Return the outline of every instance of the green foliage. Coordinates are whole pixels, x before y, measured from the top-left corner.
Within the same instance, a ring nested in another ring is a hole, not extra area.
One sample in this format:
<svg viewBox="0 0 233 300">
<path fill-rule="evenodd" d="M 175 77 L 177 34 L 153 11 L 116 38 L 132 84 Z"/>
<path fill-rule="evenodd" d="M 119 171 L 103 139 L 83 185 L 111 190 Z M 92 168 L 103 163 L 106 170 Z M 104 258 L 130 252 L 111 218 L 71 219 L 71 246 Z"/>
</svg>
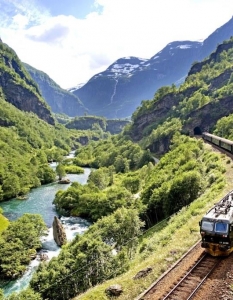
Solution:
<svg viewBox="0 0 233 300">
<path fill-rule="evenodd" d="M 145 148 L 152 144 L 165 138 L 171 138 L 175 132 L 180 131 L 182 128 L 182 124 L 181 120 L 177 118 L 173 118 L 173 119 L 165 121 L 165 122 L 158 126 L 157 127 L 157 128 L 153 130 L 149 136 L 147 136 L 143 142 L 142 141 L 144 149 Z M 145 129 L 148 130 L 148 128 Z"/>
<path fill-rule="evenodd" d="M 232 92 L 233 88 L 232 77 L 233 62 L 232 57 L 233 54 L 232 39 L 225 42 L 223 47 L 219 47 L 217 51 L 204 61 L 193 66 L 189 76 L 185 80 L 177 90 L 174 85 L 169 87 L 165 86 L 159 89 L 152 100 L 142 101 L 141 106 L 137 108 L 132 117 L 133 123 L 126 129 L 124 133 L 129 136 L 136 135 L 136 139 L 141 138 L 140 142 L 144 149 L 149 148 L 155 152 L 159 152 L 159 144 L 157 148 L 156 142 L 160 143 L 163 138 L 163 145 L 170 142 L 171 137 L 175 130 L 182 132 L 183 128 L 196 118 L 203 118 L 201 114 L 201 109 L 212 103 L 215 110 L 213 117 L 217 118 L 218 114 L 222 117 L 223 112 L 221 108 L 221 101 L 227 97 L 232 97 Z M 226 109 L 225 115 L 229 114 Z M 228 48 L 224 45 L 229 44 Z M 199 117 L 197 112 L 200 111 Z M 219 107 L 216 106 L 219 102 Z"/>
<path fill-rule="evenodd" d="M 128 190 L 123 187 L 119 186 L 114 186 L 106 188 L 109 183 L 111 179 L 111 173 L 105 172 L 104 177 L 97 176 L 102 172 L 98 170 L 93 172 L 91 176 L 87 185 L 83 185 L 74 183 L 68 189 L 64 191 L 60 191 L 57 193 L 53 202 L 55 205 L 58 211 L 65 212 L 73 215 L 91 218 L 93 221 L 97 220 L 103 216 L 106 216 L 110 214 L 120 207 L 134 207 L 137 205 L 133 199 L 131 194 Z M 109 174 L 109 178 L 105 177 L 107 173 Z"/>
<path fill-rule="evenodd" d="M 106 122 L 107 122 L 105 118 L 96 116 L 84 116 L 82 117 L 76 117 L 68 123 L 67 122 L 66 127 L 70 129 L 72 128 L 81 130 L 94 129 L 105 131 L 106 131 Z"/>
<path fill-rule="evenodd" d="M 80 174 L 84 173 L 84 169 L 80 167 L 73 165 L 65 165 L 64 168 L 65 168 L 65 172 L 68 174 Z"/>
<path fill-rule="evenodd" d="M 125 177 L 122 182 L 125 188 L 131 192 L 133 194 L 137 193 L 139 191 L 140 187 L 141 181 L 138 175 L 139 174 L 133 173 L 131 174 L 133 175 Z"/>
<path fill-rule="evenodd" d="M 127 139 L 120 136 L 108 138 L 107 140 L 102 140 L 97 142 L 93 142 L 89 143 L 87 147 L 80 147 L 76 152 L 76 159 L 72 162 L 80 166 L 87 166 L 95 168 L 114 166 L 117 173 L 125 173 L 131 170 L 135 170 L 141 167 L 151 161 L 153 161 L 153 158 L 148 150 L 142 150 L 140 146 Z"/>
<path fill-rule="evenodd" d="M 6 230 L 2 232 L 0 240 L 0 271 L 2 276 L 6 278 L 16 278 L 22 275 L 25 271 L 31 259 L 35 257 L 37 249 L 41 248 L 41 242 L 40 238 L 47 232 L 47 228 L 41 216 L 34 214 L 25 214 L 17 220 L 10 223 Z"/>
<path fill-rule="evenodd" d="M 65 246 L 57 259 L 52 259 L 48 264 L 40 265 L 30 284 L 36 291 L 41 292 L 43 299 L 60 299 L 62 294 L 63 299 L 69 299 L 85 291 L 89 288 L 106 280 L 115 277 L 128 269 L 129 264 L 129 260 L 134 255 L 143 224 L 139 218 L 137 210 L 122 208 L 116 211 L 111 215 L 101 219 L 88 229 L 83 236 L 77 236 L 73 242 Z"/>
<path fill-rule="evenodd" d="M 9 223 L 8 219 L 5 218 L 2 214 L 2 210 L 0 207 L 0 233 L 8 227 Z"/>
<path fill-rule="evenodd" d="M 143 202 L 147 207 L 145 219 L 149 220 L 152 224 L 157 222 L 165 217 L 170 215 L 178 211 L 184 206 L 188 205 L 198 197 L 205 187 L 210 185 L 216 180 L 210 180 L 213 176 L 217 176 L 220 181 L 223 181 L 223 177 L 220 173 L 225 173 L 221 165 L 219 156 L 210 152 L 208 153 L 203 150 L 202 141 L 199 142 L 188 137 L 177 135 L 174 136 L 171 151 L 164 156 L 152 171 L 141 196 Z"/>
<path fill-rule="evenodd" d="M 118 209 L 112 214 L 108 216 L 97 221 L 93 226 L 89 228 L 87 235 L 96 235 L 100 236 L 102 240 L 108 244 L 113 246 L 118 252 L 124 249 L 127 249 L 127 255 L 131 258 L 132 256 L 138 241 L 138 237 L 142 234 L 141 230 L 144 226 L 144 222 L 141 221 L 138 215 L 138 211 L 134 209 L 127 209 L 123 207 Z"/>
<path fill-rule="evenodd" d="M 229 116 L 221 118 L 217 123 L 215 128 L 214 133 L 215 134 L 228 139 L 233 140 L 233 129 L 232 131 L 233 125 L 233 115 L 229 115 Z"/>
<path fill-rule="evenodd" d="M 66 174 L 66 171 L 65 166 L 61 163 L 59 163 L 56 167 L 56 172 L 59 178 L 60 181 Z"/>
<path fill-rule="evenodd" d="M 111 170 L 105 167 L 97 170 L 92 170 L 88 178 L 88 183 L 91 183 L 95 185 L 98 189 L 102 190 L 106 188 L 110 185 L 110 181 L 111 179 L 110 174 Z"/>
<path fill-rule="evenodd" d="M 32 289 L 28 288 L 28 289 L 22 291 L 18 293 L 14 293 L 4 299 L 7 300 L 30 300 L 28 299 L 33 300 L 42 300 L 42 299 L 39 293 L 35 293 Z"/>
<path fill-rule="evenodd" d="M 4 300 L 4 294 L 2 289 L 0 289 L 0 300 Z"/>
<path fill-rule="evenodd" d="M 0 201 L 12 198 L 27 193 L 31 188 L 39 186 L 41 184 L 49 183 L 55 180 L 55 173 L 48 165 L 48 161 L 52 161 L 68 153 L 72 144 L 69 133 L 62 125 L 52 126 L 41 120 L 38 117 L 31 113 L 22 112 L 10 104 L 6 102 L 0 96 L 0 123 L 5 126 L 0 126 Z"/>
</svg>

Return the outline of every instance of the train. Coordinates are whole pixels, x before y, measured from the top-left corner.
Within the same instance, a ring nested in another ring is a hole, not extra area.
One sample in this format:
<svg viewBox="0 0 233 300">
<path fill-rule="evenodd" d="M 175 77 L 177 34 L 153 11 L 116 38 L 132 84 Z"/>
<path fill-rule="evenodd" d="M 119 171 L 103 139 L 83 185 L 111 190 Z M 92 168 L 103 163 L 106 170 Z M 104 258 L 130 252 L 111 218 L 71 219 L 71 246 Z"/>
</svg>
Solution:
<svg viewBox="0 0 233 300">
<path fill-rule="evenodd" d="M 209 133 L 207 132 L 203 132 L 202 134 L 202 138 L 206 141 L 215 145 L 233 154 L 233 141 L 223 138 L 217 136 Z"/>
<path fill-rule="evenodd" d="M 206 213 L 203 217 L 199 223 L 200 228 L 201 242 L 201 247 L 206 249 L 204 250 L 212 256 L 228 256 L 233 250 L 233 190 L 232 190 L 225 196 Z"/>
</svg>

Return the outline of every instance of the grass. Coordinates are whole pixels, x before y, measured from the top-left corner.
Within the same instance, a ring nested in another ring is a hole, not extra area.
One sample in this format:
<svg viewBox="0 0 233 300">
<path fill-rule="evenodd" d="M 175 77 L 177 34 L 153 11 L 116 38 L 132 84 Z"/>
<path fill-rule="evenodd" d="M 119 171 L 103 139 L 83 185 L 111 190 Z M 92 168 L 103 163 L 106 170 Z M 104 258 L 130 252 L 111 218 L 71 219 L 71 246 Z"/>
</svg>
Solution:
<svg viewBox="0 0 233 300">
<path fill-rule="evenodd" d="M 233 165 L 225 155 L 221 155 L 222 163 L 226 170 L 225 175 L 225 184 L 220 183 L 205 191 L 203 195 L 188 206 L 172 217 L 168 221 L 164 221 L 167 227 L 160 226 L 164 223 L 160 223 L 152 228 L 141 237 L 138 252 L 133 260 L 129 271 L 113 279 L 107 281 L 90 289 L 85 293 L 74 298 L 76 300 L 108 300 L 116 298 L 110 298 L 105 294 L 105 289 L 114 284 L 120 284 L 123 289 L 123 293 L 117 297 L 118 300 L 130 300 L 135 299 L 145 290 L 169 268 L 191 247 L 200 239 L 199 228 L 199 222 L 206 211 L 222 198 L 226 194 L 233 189 L 232 185 L 233 179 Z M 144 278 L 134 280 L 133 278 L 139 271 L 148 267 L 152 267 L 152 272 Z"/>
<path fill-rule="evenodd" d="M 0 215 L 0 233 L 8 227 L 9 223 L 8 219 L 6 218 L 1 214 Z"/>
</svg>

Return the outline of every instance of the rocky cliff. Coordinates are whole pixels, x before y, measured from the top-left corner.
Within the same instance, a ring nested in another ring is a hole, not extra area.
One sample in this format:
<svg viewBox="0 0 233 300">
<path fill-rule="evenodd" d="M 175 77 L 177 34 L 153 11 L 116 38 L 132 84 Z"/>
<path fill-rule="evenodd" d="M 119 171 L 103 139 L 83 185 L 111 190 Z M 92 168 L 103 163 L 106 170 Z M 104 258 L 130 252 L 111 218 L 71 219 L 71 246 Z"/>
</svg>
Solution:
<svg viewBox="0 0 233 300">
<path fill-rule="evenodd" d="M 32 79 L 25 69 L 14 51 L 9 47 L 5 44 L 0 41 L 0 87 L 6 101 L 12 104 L 19 109 L 24 111 L 31 112 L 35 113 L 41 119 L 52 125 L 55 123 L 50 110 L 48 106 L 45 102 L 41 95 L 37 85 Z"/>
<path fill-rule="evenodd" d="M 63 89 L 57 84 L 45 73 L 36 69 L 29 65 L 24 63 L 25 68 L 29 73 L 33 79 L 38 85 L 43 97 L 48 104 L 51 108 L 52 112 L 60 114 L 65 114 L 72 117 L 81 116 L 88 112 L 88 110 L 83 104 L 77 96 Z"/>
</svg>

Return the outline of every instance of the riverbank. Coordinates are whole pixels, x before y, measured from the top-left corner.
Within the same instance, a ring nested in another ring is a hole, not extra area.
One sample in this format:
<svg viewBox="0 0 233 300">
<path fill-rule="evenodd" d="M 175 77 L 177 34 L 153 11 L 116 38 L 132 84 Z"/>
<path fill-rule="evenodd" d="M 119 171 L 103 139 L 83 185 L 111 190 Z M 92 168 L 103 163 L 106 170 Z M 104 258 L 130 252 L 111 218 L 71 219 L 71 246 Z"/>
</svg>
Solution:
<svg viewBox="0 0 233 300">
<path fill-rule="evenodd" d="M 40 262 L 40 254 L 43 253 L 50 259 L 60 253 L 60 249 L 54 241 L 52 231 L 52 224 L 55 215 L 59 217 L 52 202 L 53 202 L 56 192 L 60 190 L 65 190 L 70 186 L 72 182 L 78 182 L 81 184 L 85 184 L 91 171 L 91 168 L 84 168 L 84 174 L 68 174 L 67 176 L 71 182 L 70 184 L 60 184 L 56 182 L 50 184 L 44 185 L 30 191 L 25 200 L 20 200 L 15 198 L 11 200 L 0 202 L 0 206 L 3 210 L 2 220 L 5 222 L 3 228 L 5 228 L 9 222 L 8 220 L 13 221 L 17 219 L 25 213 L 40 214 L 43 218 L 48 228 L 48 235 L 42 239 L 42 249 L 37 255 L 36 259 L 32 260 L 26 273 L 20 278 L 10 282 L 2 287 L 4 291 L 4 295 L 7 296 L 14 292 L 18 292 L 27 286 L 32 276 Z M 65 229 L 68 241 L 70 241 L 78 234 L 82 234 L 91 225 L 88 221 L 84 219 L 76 217 L 60 217 L 61 221 Z"/>
</svg>

